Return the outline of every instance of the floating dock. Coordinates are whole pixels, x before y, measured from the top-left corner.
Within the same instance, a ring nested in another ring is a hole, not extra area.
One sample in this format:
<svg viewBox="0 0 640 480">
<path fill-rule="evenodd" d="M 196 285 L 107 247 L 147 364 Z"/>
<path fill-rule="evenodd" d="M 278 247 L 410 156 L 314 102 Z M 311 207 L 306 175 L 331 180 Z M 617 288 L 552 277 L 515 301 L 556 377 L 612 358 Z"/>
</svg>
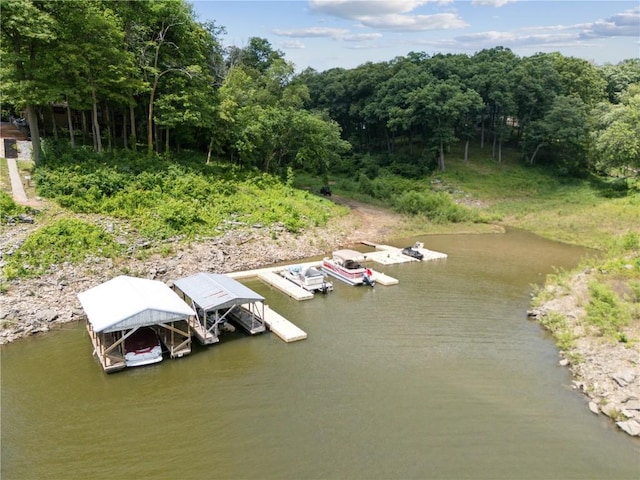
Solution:
<svg viewBox="0 0 640 480">
<path fill-rule="evenodd" d="M 294 284 L 277 273 L 278 272 L 287 268 L 289 266 L 278 266 L 244 271 L 227 273 L 228 276 L 235 279 L 247 279 L 256 277 L 271 286 L 297 300 L 305 300 L 314 298 L 314 294 Z M 372 269 L 376 283 L 385 286 L 395 285 L 399 283 L 398 280 L 383 273 Z M 304 268 L 308 266 L 320 267 L 323 261 L 313 261 L 315 262 L 300 263 L 294 265 Z M 374 255 L 378 254 L 381 256 L 386 254 L 386 252 L 372 252 L 363 254 L 368 259 L 376 261 Z M 402 255 L 410 261 L 409 257 Z"/>
<path fill-rule="evenodd" d="M 395 278 L 391 277 L 381 272 L 371 269 L 373 273 L 372 276 L 376 283 L 385 286 L 389 286 L 398 284 L 400 282 Z"/>
<path fill-rule="evenodd" d="M 270 330 L 287 343 L 305 339 L 307 338 L 307 333 L 302 330 L 273 310 L 268 305 L 264 305 L 264 316 L 263 320 Z"/>
<path fill-rule="evenodd" d="M 416 259 L 403 254 L 401 248 L 380 244 L 376 244 L 372 242 L 363 241 L 362 244 L 372 247 L 376 249 L 376 251 L 367 253 L 365 254 L 367 259 L 371 260 L 384 265 L 420 261 Z M 420 252 L 423 256 L 423 262 L 432 260 L 445 259 L 447 258 L 447 254 L 423 248 L 414 248 L 414 249 Z"/>
<path fill-rule="evenodd" d="M 273 271 L 269 271 L 265 272 L 262 272 L 257 275 L 259 279 L 272 286 L 291 297 L 297 300 L 306 300 L 314 298 L 314 294 L 286 279 Z"/>
<path fill-rule="evenodd" d="M 307 300 L 313 298 L 314 294 L 283 278 L 278 272 L 289 267 L 285 265 L 244 271 L 227 273 L 229 277 L 236 279 L 258 278 L 269 285 L 297 300 Z M 403 254 L 401 248 L 365 241 L 361 241 L 362 244 L 375 248 L 375 251 L 362 254 L 366 259 L 384 265 L 421 261 Z M 420 247 L 412 247 L 423 254 L 423 262 L 427 261 L 447 258 L 447 254 Z M 383 273 L 372 269 L 376 284 L 387 286 L 399 284 L 398 280 Z M 303 268 L 309 266 L 318 267 L 322 266 L 322 261 L 295 264 Z"/>
</svg>

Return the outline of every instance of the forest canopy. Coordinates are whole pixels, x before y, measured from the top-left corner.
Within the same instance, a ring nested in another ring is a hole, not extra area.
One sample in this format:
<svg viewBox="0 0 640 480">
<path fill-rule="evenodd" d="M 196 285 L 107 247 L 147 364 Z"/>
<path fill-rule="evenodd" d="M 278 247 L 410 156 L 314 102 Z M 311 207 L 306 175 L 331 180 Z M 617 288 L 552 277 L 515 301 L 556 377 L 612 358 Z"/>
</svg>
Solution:
<svg viewBox="0 0 640 480">
<path fill-rule="evenodd" d="M 577 175 L 594 172 L 638 177 L 640 165 L 640 59 L 630 59 L 615 65 L 596 66 L 582 59 L 546 52 L 522 58 L 500 45 L 468 55 L 415 52 L 383 62 L 367 63 L 352 69 L 333 68 L 319 73 L 311 68 L 301 72 L 265 39 L 254 37 L 243 47 L 222 48 L 223 25 L 198 22 L 190 5 L 185 0 L 109 1 L 1 0 L 2 117 L 27 116 L 36 164 L 40 163 L 41 140 L 66 142 L 73 148 L 90 148 L 99 153 L 118 149 L 139 150 L 151 158 L 159 154 L 173 154 L 185 150 L 206 153 L 208 159 L 280 174 L 293 167 L 326 178 L 332 172 L 378 174 L 381 170 L 411 177 L 446 167 L 446 157 L 453 145 L 463 144 L 465 161 L 470 143 L 489 150 L 498 163 L 504 147 L 519 150 L 523 162 L 551 166 L 562 174 Z"/>
</svg>

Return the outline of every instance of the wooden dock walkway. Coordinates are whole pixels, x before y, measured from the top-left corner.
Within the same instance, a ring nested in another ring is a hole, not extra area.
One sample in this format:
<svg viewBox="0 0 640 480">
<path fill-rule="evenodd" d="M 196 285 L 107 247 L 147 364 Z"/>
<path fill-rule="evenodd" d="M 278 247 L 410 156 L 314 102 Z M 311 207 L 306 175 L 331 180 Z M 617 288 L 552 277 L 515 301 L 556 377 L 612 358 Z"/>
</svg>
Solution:
<svg viewBox="0 0 640 480">
<path fill-rule="evenodd" d="M 188 321 L 190 328 L 202 345 L 208 345 L 220 342 L 219 341 L 219 338 L 209 331 L 194 317 L 189 317 Z"/>
<path fill-rule="evenodd" d="M 272 309 L 268 305 L 264 305 L 264 316 L 263 320 L 270 330 L 287 343 L 305 339 L 307 338 L 307 333 L 302 330 Z"/>
</svg>

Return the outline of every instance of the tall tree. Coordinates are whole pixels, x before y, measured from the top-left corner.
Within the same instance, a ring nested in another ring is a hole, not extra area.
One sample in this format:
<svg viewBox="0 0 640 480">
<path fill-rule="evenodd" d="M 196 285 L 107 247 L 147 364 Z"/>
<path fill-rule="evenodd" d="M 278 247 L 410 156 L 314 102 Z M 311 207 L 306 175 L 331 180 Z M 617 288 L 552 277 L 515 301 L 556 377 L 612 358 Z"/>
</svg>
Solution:
<svg viewBox="0 0 640 480">
<path fill-rule="evenodd" d="M 607 93 L 610 103 L 619 103 L 621 98 L 621 94 L 626 91 L 629 86 L 635 83 L 640 83 L 640 58 L 627 59 L 615 65 L 609 64 L 604 65 L 600 69 L 607 83 Z"/>
<path fill-rule="evenodd" d="M 38 165 L 40 157 L 40 131 L 37 112 L 37 106 L 47 105 L 57 96 L 49 86 L 51 79 L 48 74 L 52 73 L 50 67 L 54 64 L 49 54 L 49 49 L 56 39 L 56 21 L 48 11 L 54 7 L 55 2 L 23 0 L 1 0 L 2 21 L 0 23 L 1 41 L 3 95 L 5 100 L 26 109 L 33 148 L 33 159 Z"/>
<path fill-rule="evenodd" d="M 398 58 L 394 65 L 395 73 L 388 79 L 379 85 L 373 97 L 364 108 L 364 113 L 369 123 L 380 122 L 384 123 L 387 150 L 390 154 L 393 150 L 395 134 L 408 134 L 410 138 L 410 148 L 412 148 L 411 136 L 412 130 L 418 126 L 412 113 L 411 104 L 411 93 L 434 78 L 426 70 L 414 62 Z"/>
<path fill-rule="evenodd" d="M 416 90 L 410 95 L 411 103 L 416 116 L 421 119 L 428 128 L 429 136 L 428 143 L 437 156 L 440 170 L 445 171 L 445 151 L 456 139 L 456 127 L 460 121 L 466 117 L 470 112 L 477 111 L 481 108 L 483 102 L 479 94 L 474 89 L 465 89 L 459 82 L 455 80 L 435 81 Z"/>
<path fill-rule="evenodd" d="M 481 148 L 484 148 L 487 130 L 494 132 L 494 139 L 497 139 L 496 131 L 502 130 L 506 112 L 512 113 L 513 93 L 512 72 L 519 62 L 518 58 L 510 49 L 502 47 L 496 47 L 491 49 L 485 49 L 475 54 L 471 60 L 469 85 L 480 94 L 485 105 L 480 121 L 480 136 Z"/>
<path fill-rule="evenodd" d="M 554 68 L 559 74 L 561 86 L 561 94 L 580 98 L 584 104 L 592 107 L 606 98 L 606 81 L 601 71 L 594 65 L 583 59 L 572 57 L 566 57 L 557 52 L 549 55 L 551 55 Z"/>
<path fill-rule="evenodd" d="M 587 155 L 589 139 L 588 107 L 579 97 L 571 95 L 562 95 L 554 98 L 551 106 L 543 118 L 531 122 L 523 138 L 523 149 L 529 160 L 532 165 L 542 151 L 547 161 L 567 173 L 578 173 L 585 170 L 587 163 Z"/>
<path fill-rule="evenodd" d="M 66 73 L 65 78 L 67 82 L 67 98 L 79 104 L 91 104 L 91 118 L 94 146 L 99 153 L 103 150 L 101 124 L 99 118 L 100 112 L 106 117 L 108 107 L 104 107 L 106 101 L 114 100 L 121 104 L 126 101 L 125 89 L 134 79 L 133 58 L 125 49 L 121 19 L 109 7 L 105 8 L 102 3 L 89 0 L 78 0 L 70 3 L 61 2 L 57 5 L 56 12 L 60 25 L 64 25 L 58 36 L 61 41 L 57 46 L 58 58 Z"/>
<path fill-rule="evenodd" d="M 153 155 L 154 147 L 154 107 L 157 96 L 163 94 L 162 83 L 166 77 L 173 75 L 183 75 L 190 78 L 206 70 L 209 51 L 205 50 L 212 44 L 200 42 L 202 32 L 207 29 L 195 22 L 191 6 L 182 0 L 171 0 L 163 1 L 155 0 L 149 4 L 152 16 L 146 29 L 147 41 L 143 43 L 138 59 L 149 87 L 149 98 L 147 108 L 147 149 L 149 157 Z"/>
<path fill-rule="evenodd" d="M 620 95 L 620 104 L 601 103 L 594 111 L 593 152 L 597 168 L 604 171 L 618 168 L 628 171 L 633 171 L 637 177 L 640 170 L 640 83 L 629 86 L 627 90 Z"/>
<path fill-rule="evenodd" d="M 523 58 L 512 72 L 513 88 L 513 94 L 520 131 L 520 136 L 524 133 L 529 123 L 544 117 L 553 103 L 554 97 L 563 93 L 562 80 L 554 64 L 554 54 L 539 53 L 530 57 Z"/>
</svg>

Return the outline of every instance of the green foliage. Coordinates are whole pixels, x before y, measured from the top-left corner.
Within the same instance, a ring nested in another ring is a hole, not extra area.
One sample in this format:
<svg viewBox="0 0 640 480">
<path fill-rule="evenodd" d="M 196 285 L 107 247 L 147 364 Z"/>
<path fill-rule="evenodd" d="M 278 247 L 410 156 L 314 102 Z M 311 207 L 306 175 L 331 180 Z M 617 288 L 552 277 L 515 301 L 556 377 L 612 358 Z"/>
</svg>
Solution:
<svg viewBox="0 0 640 480">
<path fill-rule="evenodd" d="M 587 315 L 587 320 L 590 324 L 599 328 L 603 335 L 610 336 L 617 336 L 622 333 L 621 328 L 625 326 L 629 323 L 630 319 L 629 313 L 614 291 L 605 284 L 598 282 L 592 282 L 589 286 L 589 292 L 591 297 L 589 303 L 586 307 Z"/>
<path fill-rule="evenodd" d="M 72 219 L 61 219 L 31 234 L 12 256 L 8 257 L 4 272 L 6 279 L 18 277 L 35 277 L 45 273 L 65 262 L 76 264 L 91 256 L 111 258 L 121 254 L 121 246 L 115 242 L 113 238 L 97 226 L 83 221 Z"/>
<path fill-rule="evenodd" d="M 559 348 L 564 351 L 570 350 L 575 344 L 576 338 L 568 324 L 566 317 L 560 313 L 551 311 L 541 317 L 540 322 L 543 326 L 551 332 Z"/>
<path fill-rule="evenodd" d="M 640 235 L 635 232 L 629 232 L 623 236 L 622 241 L 622 247 L 625 251 L 629 251 L 638 250 L 640 247 Z"/>
<path fill-rule="evenodd" d="M 640 166 L 640 83 L 630 85 L 622 95 L 620 104 L 601 103 L 593 111 L 592 148 L 592 153 L 594 160 L 595 168 L 601 171 L 611 171 L 616 168 L 629 169 L 636 172 L 635 177 Z"/>
<path fill-rule="evenodd" d="M 631 301 L 635 303 L 640 303 L 640 281 L 633 281 L 633 280 L 629 282 L 629 287 L 632 293 L 632 296 Z"/>
<path fill-rule="evenodd" d="M 0 191 L 0 223 L 4 223 L 12 217 L 21 214 L 27 213 L 30 210 L 25 207 L 16 204 L 11 196 L 4 192 Z"/>
<path fill-rule="evenodd" d="M 256 224 L 267 226 L 281 222 L 288 231 L 297 232 L 309 226 L 324 225 L 330 217 L 338 212 L 338 207 L 292 188 L 295 177 L 291 168 L 286 184 L 275 176 L 253 170 L 242 170 L 228 165 L 214 164 L 204 165 L 201 159 L 185 157 L 178 161 L 167 158 L 148 158 L 138 154 L 121 152 L 101 155 L 81 150 L 82 163 L 76 162 L 75 152 L 56 147 L 51 151 L 45 147 L 44 165 L 36 170 L 35 177 L 41 196 L 55 199 L 64 207 L 79 213 L 97 213 L 129 220 L 135 229 L 149 239 L 164 239 L 177 236 L 216 235 L 223 229 Z"/>
<path fill-rule="evenodd" d="M 435 223 L 453 223 L 472 222 L 479 221 L 479 215 L 471 210 L 459 205 L 455 204 L 448 195 L 442 192 L 427 192 L 409 191 L 403 193 L 394 200 L 394 207 L 398 212 L 414 215 L 422 215 L 426 217 L 431 221 Z"/>
<path fill-rule="evenodd" d="M 424 179 L 410 179 L 383 172 L 372 180 L 364 173 L 359 174 L 356 181 L 345 179 L 339 179 L 339 185 L 340 189 L 366 198 L 370 201 L 375 201 L 391 207 L 400 213 L 425 217 L 430 221 L 437 224 L 472 222 L 477 222 L 481 221 L 480 215 L 476 212 L 463 206 L 456 204 L 449 195 L 443 192 L 433 192 L 429 185 L 425 185 Z"/>
</svg>

